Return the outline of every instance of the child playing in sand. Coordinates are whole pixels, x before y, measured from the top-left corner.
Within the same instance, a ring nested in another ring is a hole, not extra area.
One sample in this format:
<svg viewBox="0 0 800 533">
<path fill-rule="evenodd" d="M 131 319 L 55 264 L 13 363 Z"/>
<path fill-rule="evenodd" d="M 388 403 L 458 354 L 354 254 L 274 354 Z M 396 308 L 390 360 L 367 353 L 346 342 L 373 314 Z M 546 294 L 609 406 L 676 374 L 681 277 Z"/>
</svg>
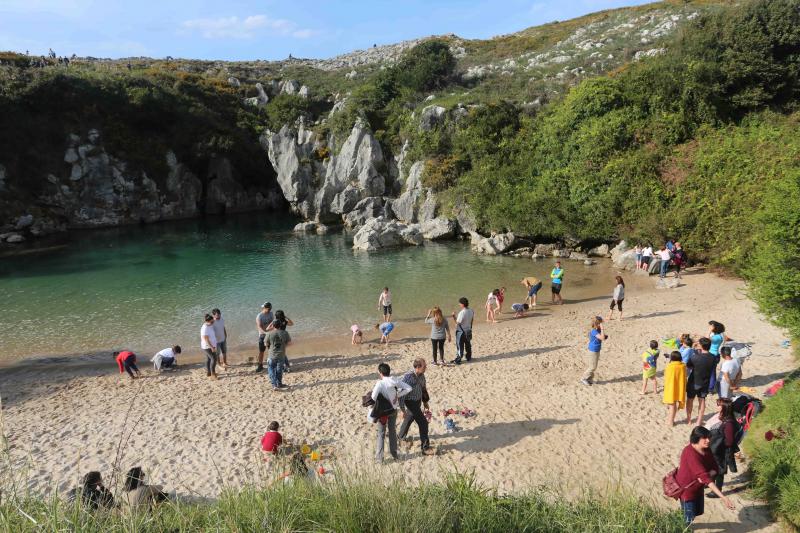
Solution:
<svg viewBox="0 0 800 533">
<path fill-rule="evenodd" d="M 670 361 L 664 372 L 664 379 L 663 402 L 668 408 L 667 427 L 673 427 L 676 413 L 678 409 L 683 409 L 686 398 L 686 387 L 687 381 L 686 370 L 686 366 L 682 361 L 682 357 L 680 351 L 673 351 L 670 356 Z"/>
<path fill-rule="evenodd" d="M 388 347 L 389 341 L 389 337 L 396 325 L 392 322 L 386 322 L 375 325 L 375 329 L 380 331 L 382 336 L 381 337 L 380 343 L 385 343 Z"/>
<path fill-rule="evenodd" d="M 498 301 L 499 289 L 495 289 L 487 295 L 487 300 L 485 305 L 486 309 L 486 323 L 496 323 L 496 312 L 500 309 Z"/>
<path fill-rule="evenodd" d="M 278 432 L 279 424 L 277 421 L 272 421 L 268 426 L 268 430 L 263 436 L 261 440 L 262 449 L 263 451 L 273 455 L 277 454 L 282 442 L 282 435 Z"/>
<path fill-rule="evenodd" d="M 643 367 L 643 382 L 641 394 L 646 394 L 648 381 L 651 380 L 654 386 L 654 393 L 657 393 L 657 379 L 656 375 L 657 369 L 657 362 L 659 354 L 658 347 L 658 342 L 655 340 L 651 340 L 649 344 L 649 349 L 642 353 Z"/>
<path fill-rule="evenodd" d="M 526 303 L 515 303 L 511 305 L 511 309 L 515 312 L 514 318 L 520 318 L 525 316 L 525 312 L 529 310 L 529 305 Z"/>
<path fill-rule="evenodd" d="M 363 333 L 357 324 L 353 324 L 351 327 L 352 335 L 352 344 L 354 345 L 362 343 L 363 339 Z"/>
</svg>

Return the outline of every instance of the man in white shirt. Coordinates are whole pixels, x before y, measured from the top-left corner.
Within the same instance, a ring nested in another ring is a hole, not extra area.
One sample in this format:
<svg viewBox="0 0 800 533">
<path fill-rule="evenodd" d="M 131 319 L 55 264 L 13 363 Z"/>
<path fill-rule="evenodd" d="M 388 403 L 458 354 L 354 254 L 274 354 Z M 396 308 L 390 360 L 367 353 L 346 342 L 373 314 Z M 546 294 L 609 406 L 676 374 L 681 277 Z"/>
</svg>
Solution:
<svg viewBox="0 0 800 533">
<path fill-rule="evenodd" d="M 213 326 L 214 318 L 211 314 L 206 314 L 204 323 L 200 330 L 201 344 L 201 348 L 206 353 L 207 357 L 206 367 L 207 371 L 207 376 L 213 380 L 217 379 L 216 371 L 217 359 L 217 342 Z"/>
<path fill-rule="evenodd" d="M 652 246 L 648 245 L 643 249 L 642 254 L 642 269 L 648 271 L 653 257 L 653 251 Z"/>
<path fill-rule="evenodd" d="M 660 261 L 660 278 L 665 278 L 667 273 L 672 256 L 671 252 L 665 246 L 659 251 Z"/>
<path fill-rule="evenodd" d="M 391 371 L 389 365 L 381 362 L 378 366 L 379 379 L 372 390 L 371 397 L 376 403 L 370 410 L 368 417 L 369 421 L 377 424 L 376 462 L 382 463 L 384 454 L 384 441 L 388 429 L 390 455 L 396 460 L 398 458 L 396 425 L 397 419 L 397 411 L 400 406 L 400 398 L 412 391 L 412 387 L 401 380 L 396 380 L 390 376 Z M 375 418 L 371 416 L 383 405 L 390 407 L 385 415 Z"/>
<path fill-rule="evenodd" d="M 456 364 L 460 364 L 463 356 L 467 362 L 471 361 L 472 355 L 472 349 L 471 345 L 472 335 L 472 327 L 474 316 L 474 311 L 469 308 L 469 303 L 467 297 L 461 297 L 459 300 L 460 310 L 458 314 L 453 313 L 453 318 L 456 323 L 456 357 L 453 362 Z"/>
<path fill-rule="evenodd" d="M 392 308 L 392 303 L 391 294 L 388 287 L 384 287 L 383 291 L 380 293 L 378 301 L 378 307 L 382 310 L 384 318 L 384 322 L 391 322 Z"/>
<path fill-rule="evenodd" d="M 732 358 L 731 352 L 731 348 L 727 346 L 720 347 L 720 354 L 722 361 L 719 374 L 717 381 L 719 388 L 719 398 L 725 398 L 730 399 L 732 395 L 732 390 L 738 387 L 741 376 L 741 366 L 738 360 Z"/>
<path fill-rule="evenodd" d="M 217 356 L 223 369 L 227 370 L 227 345 L 226 341 L 227 337 L 227 332 L 225 326 L 224 320 L 221 315 L 221 311 L 217 308 L 212 310 L 212 315 L 214 319 L 213 327 L 217 341 Z"/>
<path fill-rule="evenodd" d="M 161 368 L 173 368 L 177 366 L 177 354 L 181 354 L 181 348 L 178 344 L 170 348 L 164 349 L 155 354 L 151 361 L 153 362 L 155 370 L 161 370 Z"/>
</svg>

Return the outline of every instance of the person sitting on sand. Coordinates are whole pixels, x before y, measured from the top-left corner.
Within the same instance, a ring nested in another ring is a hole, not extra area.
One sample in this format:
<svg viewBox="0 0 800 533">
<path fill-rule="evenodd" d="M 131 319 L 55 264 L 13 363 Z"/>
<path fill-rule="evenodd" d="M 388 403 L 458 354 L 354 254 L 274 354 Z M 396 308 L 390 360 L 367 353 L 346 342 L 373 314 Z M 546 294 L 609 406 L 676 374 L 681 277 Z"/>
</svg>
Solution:
<svg viewBox="0 0 800 533">
<path fill-rule="evenodd" d="M 122 351 L 120 352 L 114 352 L 113 355 L 114 355 L 119 368 L 120 374 L 126 371 L 132 380 L 142 376 L 136 364 L 136 356 L 134 352 L 128 351 Z"/>
<path fill-rule="evenodd" d="M 351 326 L 352 337 L 351 342 L 354 345 L 363 343 L 363 333 L 360 328 L 356 323 Z"/>
<path fill-rule="evenodd" d="M 101 474 L 97 471 L 90 471 L 83 478 L 81 487 L 72 489 L 67 496 L 68 501 L 72 502 L 79 501 L 87 508 L 91 510 L 95 510 L 99 508 L 112 508 L 114 505 L 114 498 L 110 491 L 104 486 Z"/>
<path fill-rule="evenodd" d="M 514 311 L 514 318 L 519 318 L 524 317 L 526 312 L 529 310 L 530 306 L 526 303 L 513 303 L 511 306 L 512 311 Z"/>
<path fill-rule="evenodd" d="M 521 282 L 526 288 L 527 294 L 525 302 L 534 308 L 536 305 L 537 295 L 538 291 L 542 288 L 542 282 L 538 278 L 534 277 L 524 277 Z"/>
<path fill-rule="evenodd" d="M 395 328 L 395 324 L 392 322 L 383 322 L 385 323 L 375 324 L 375 329 L 381 331 L 381 336 L 380 343 L 385 343 L 388 347 L 389 343 L 389 337 L 391 333 Z"/>
<path fill-rule="evenodd" d="M 281 433 L 279 433 L 279 423 L 276 421 L 271 421 L 266 432 L 261 439 L 261 446 L 263 451 L 273 455 L 277 454 L 283 441 Z"/>
<path fill-rule="evenodd" d="M 648 381 L 652 380 L 654 391 L 657 395 L 657 363 L 659 354 L 658 347 L 658 342 L 655 340 L 651 340 L 649 344 L 649 349 L 642 353 L 643 367 L 643 381 L 641 395 L 646 394 Z"/>
<path fill-rule="evenodd" d="M 670 361 L 665 369 L 663 379 L 664 379 L 663 402 L 668 408 L 667 427 L 673 427 L 677 410 L 684 408 L 686 397 L 686 386 L 687 382 L 686 373 L 686 366 L 682 361 L 682 357 L 679 351 L 673 351 L 670 356 Z"/>
<path fill-rule="evenodd" d="M 497 296 L 499 293 L 499 289 L 495 289 L 487 295 L 487 300 L 485 305 L 486 311 L 486 323 L 497 323 L 496 316 L 497 311 L 499 310 L 499 306 Z"/>
<path fill-rule="evenodd" d="M 434 365 L 438 366 L 437 355 L 437 350 L 443 365 L 445 364 L 444 349 L 445 338 L 449 344 L 452 339 L 448 323 L 441 310 L 438 306 L 434 306 L 426 315 L 425 322 L 431 325 L 431 338 L 433 362 Z"/>
<path fill-rule="evenodd" d="M 168 499 L 168 495 L 163 491 L 161 486 L 153 485 L 148 485 L 144 483 L 145 475 L 141 468 L 137 466 L 130 469 L 127 474 L 124 484 L 123 502 L 130 508 L 133 509 L 140 507 L 152 507 L 153 505 Z"/>
<path fill-rule="evenodd" d="M 181 348 L 178 344 L 170 348 L 166 348 L 156 353 L 150 362 L 153 362 L 155 370 L 160 370 L 166 368 L 173 368 L 177 367 L 177 355 L 181 353 Z"/>
<path fill-rule="evenodd" d="M 607 320 L 612 320 L 615 307 L 619 310 L 619 320 L 622 320 L 623 316 L 623 301 L 625 297 L 625 285 L 621 276 L 616 276 L 615 279 L 616 283 L 611 300 L 609 314 Z"/>
</svg>

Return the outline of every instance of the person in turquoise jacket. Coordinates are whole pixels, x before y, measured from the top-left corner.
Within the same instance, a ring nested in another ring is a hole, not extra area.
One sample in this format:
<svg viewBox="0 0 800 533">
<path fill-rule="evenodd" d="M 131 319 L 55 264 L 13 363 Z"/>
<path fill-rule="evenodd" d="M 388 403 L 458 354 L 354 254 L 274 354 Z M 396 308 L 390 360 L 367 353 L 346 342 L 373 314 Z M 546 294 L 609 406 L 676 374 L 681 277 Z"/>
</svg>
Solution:
<svg viewBox="0 0 800 533">
<path fill-rule="evenodd" d="M 552 303 L 564 304 L 560 292 L 561 292 L 564 272 L 562 267 L 560 261 L 556 261 L 555 266 L 552 270 L 550 275 L 552 283 L 551 287 L 552 297 Z"/>
</svg>

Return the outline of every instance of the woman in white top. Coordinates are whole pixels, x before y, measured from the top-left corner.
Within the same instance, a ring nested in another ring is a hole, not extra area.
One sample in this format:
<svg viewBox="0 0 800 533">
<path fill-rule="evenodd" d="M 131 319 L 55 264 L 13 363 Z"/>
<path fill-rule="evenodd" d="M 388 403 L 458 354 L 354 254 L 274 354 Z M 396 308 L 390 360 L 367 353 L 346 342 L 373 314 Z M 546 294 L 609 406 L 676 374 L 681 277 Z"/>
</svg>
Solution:
<svg viewBox="0 0 800 533">
<path fill-rule="evenodd" d="M 495 289 L 487 295 L 486 308 L 486 322 L 497 323 L 496 314 L 500 308 L 498 298 L 499 293 L 499 289 Z"/>
<path fill-rule="evenodd" d="M 642 250 L 642 259 L 641 268 L 644 270 L 649 270 L 649 267 L 652 260 L 653 254 L 653 248 L 649 245 Z"/>
<path fill-rule="evenodd" d="M 613 314 L 615 307 L 619 309 L 619 319 L 623 319 L 623 302 L 625 295 L 625 285 L 621 276 L 615 276 L 616 285 L 613 292 L 612 300 L 610 304 L 610 311 L 607 320 L 611 320 L 613 318 Z"/>
</svg>

